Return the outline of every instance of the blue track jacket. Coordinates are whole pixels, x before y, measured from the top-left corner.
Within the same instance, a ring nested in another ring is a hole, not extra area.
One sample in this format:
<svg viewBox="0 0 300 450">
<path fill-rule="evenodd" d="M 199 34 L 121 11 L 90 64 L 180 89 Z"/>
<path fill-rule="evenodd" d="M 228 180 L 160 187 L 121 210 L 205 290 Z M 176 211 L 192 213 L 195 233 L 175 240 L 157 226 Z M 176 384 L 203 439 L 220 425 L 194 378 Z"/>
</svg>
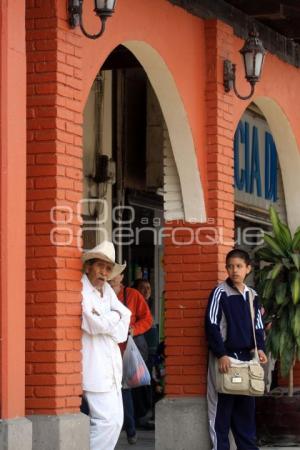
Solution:
<svg viewBox="0 0 300 450">
<path fill-rule="evenodd" d="M 235 356 L 234 352 L 249 351 L 255 348 L 249 302 L 249 290 L 246 294 L 246 299 L 233 285 L 229 277 L 226 281 L 221 283 L 211 292 L 206 313 L 206 331 L 209 348 L 216 357 L 219 358 L 225 355 Z M 264 350 L 264 329 L 257 295 L 255 292 L 254 304 L 256 340 L 258 349 Z"/>
</svg>

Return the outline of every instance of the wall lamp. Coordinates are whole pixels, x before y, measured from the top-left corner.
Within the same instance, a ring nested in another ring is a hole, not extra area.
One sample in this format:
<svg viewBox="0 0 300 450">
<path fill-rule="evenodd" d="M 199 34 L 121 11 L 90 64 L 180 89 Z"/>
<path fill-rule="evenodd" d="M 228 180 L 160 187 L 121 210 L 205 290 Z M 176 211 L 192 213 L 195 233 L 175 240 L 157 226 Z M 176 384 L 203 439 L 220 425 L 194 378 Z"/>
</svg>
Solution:
<svg viewBox="0 0 300 450">
<path fill-rule="evenodd" d="M 86 31 L 83 24 L 82 11 L 84 0 L 68 0 L 68 7 L 69 23 L 72 28 L 74 28 L 79 25 L 82 32 L 85 36 L 91 39 L 96 39 L 102 35 L 105 30 L 106 21 L 108 17 L 112 16 L 115 8 L 116 0 L 94 0 L 94 12 L 99 18 L 101 22 L 101 27 L 99 32 L 95 34 L 91 34 Z"/>
<path fill-rule="evenodd" d="M 251 91 L 249 95 L 245 96 L 241 96 L 238 92 L 235 83 L 236 65 L 229 60 L 224 60 L 224 66 L 223 81 L 225 92 L 229 92 L 232 88 L 239 99 L 246 100 L 252 96 L 254 92 L 256 82 L 260 80 L 264 60 L 266 52 L 261 41 L 258 37 L 258 34 L 254 28 L 250 33 L 244 45 L 240 51 L 243 58 L 246 80 L 251 84 Z"/>
</svg>

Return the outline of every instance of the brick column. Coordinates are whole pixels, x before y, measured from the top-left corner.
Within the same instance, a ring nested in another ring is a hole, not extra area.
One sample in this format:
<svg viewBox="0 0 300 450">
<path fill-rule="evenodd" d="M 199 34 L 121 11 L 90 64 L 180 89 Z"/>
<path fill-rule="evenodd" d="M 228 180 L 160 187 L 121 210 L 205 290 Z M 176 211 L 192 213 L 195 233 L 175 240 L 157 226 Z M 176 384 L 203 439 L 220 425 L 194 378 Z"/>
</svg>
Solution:
<svg viewBox="0 0 300 450">
<path fill-rule="evenodd" d="M 0 31 L 1 35 L 0 48 L 0 158 L 1 162 L 0 183 L 0 221 L 1 225 L 0 244 L 1 289 L 0 300 L 0 408 L 0 447 L 9 450 L 31 450 L 32 432 L 32 423 L 24 417 L 25 411 L 25 230 L 25 214 L 26 200 L 25 196 L 26 176 L 26 122 L 25 118 L 26 104 L 26 65 L 25 42 L 25 23 L 24 0 L 17 2 L 0 2 Z"/>
<path fill-rule="evenodd" d="M 225 254 L 232 248 L 234 233 L 233 147 L 232 94 L 225 94 L 223 86 L 223 60 L 230 57 L 233 41 L 232 29 L 223 23 L 216 21 L 205 21 L 207 78 L 205 89 L 206 93 L 207 117 L 206 127 L 207 139 L 207 170 L 208 188 L 206 194 L 207 224 L 192 224 L 184 222 L 168 223 L 169 230 L 164 242 L 165 293 L 166 397 L 157 408 L 157 434 L 159 446 L 162 450 L 177 446 L 191 450 L 197 450 L 201 441 L 201 449 L 205 450 L 210 448 L 206 407 L 207 349 L 204 326 L 204 316 L 209 293 L 216 283 L 225 278 Z"/>
<path fill-rule="evenodd" d="M 211 223 L 215 223 L 219 231 L 220 241 L 212 250 L 217 266 L 217 270 L 214 282 L 221 281 L 226 277 L 225 267 L 225 255 L 233 247 L 234 231 L 234 166 L 233 143 L 234 136 L 233 113 L 233 93 L 224 93 L 223 78 L 223 65 L 225 59 L 232 59 L 233 31 L 231 27 L 217 20 L 209 20 L 205 22 L 206 38 L 207 75 L 206 92 L 207 116 L 207 157 L 208 191 L 207 216 Z"/>
<path fill-rule="evenodd" d="M 48 434 L 51 442 L 47 448 L 67 448 L 68 443 L 78 439 L 78 448 L 87 449 L 87 429 L 85 420 L 78 414 L 81 390 L 81 342 L 80 319 L 81 314 L 80 297 L 81 286 L 80 237 L 80 219 L 77 208 L 82 194 L 82 169 L 81 36 L 67 28 L 65 17 L 56 17 L 61 6 L 54 0 L 49 0 L 46 5 L 44 1 L 28 1 L 26 14 L 27 20 L 27 90 L 28 94 L 27 103 L 28 150 L 27 155 L 27 268 L 26 409 L 33 423 L 34 449 L 45 449 L 44 436 Z"/>
<path fill-rule="evenodd" d="M 174 222 L 171 224 L 173 236 L 165 239 L 164 245 L 165 295 L 165 314 L 166 358 L 166 394 L 171 396 L 176 395 L 184 396 L 197 395 L 204 395 L 206 383 L 206 364 L 205 359 L 206 355 L 204 331 L 202 321 L 204 312 L 205 300 L 207 296 L 207 284 L 211 285 L 210 279 L 215 278 L 216 266 L 210 262 L 211 256 L 204 252 L 205 248 L 196 243 L 205 237 L 197 231 L 201 225 L 184 222 Z M 189 243 L 192 239 L 194 243 Z"/>
<path fill-rule="evenodd" d="M 165 295 L 166 317 L 165 328 L 167 350 L 167 384 L 166 391 L 168 395 L 204 395 L 206 391 L 206 346 L 203 319 L 209 293 L 216 283 L 225 277 L 225 254 L 231 249 L 234 233 L 233 150 L 232 96 L 224 93 L 222 77 L 223 60 L 229 55 L 233 39 L 231 28 L 224 24 L 216 21 L 207 21 L 206 25 L 207 49 L 207 80 L 206 89 L 207 111 L 207 165 L 208 191 L 206 195 L 207 215 L 208 219 L 206 224 L 193 224 L 185 222 L 174 222 L 167 225 L 173 230 L 165 240 L 164 266 L 166 274 Z"/>
</svg>

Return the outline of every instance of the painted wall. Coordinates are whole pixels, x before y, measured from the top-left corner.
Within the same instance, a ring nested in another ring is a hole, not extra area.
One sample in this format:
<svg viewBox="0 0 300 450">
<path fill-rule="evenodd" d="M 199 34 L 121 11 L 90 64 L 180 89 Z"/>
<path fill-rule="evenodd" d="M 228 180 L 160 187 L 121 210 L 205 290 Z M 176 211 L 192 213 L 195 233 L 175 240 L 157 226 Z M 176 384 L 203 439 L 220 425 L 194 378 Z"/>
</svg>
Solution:
<svg viewBox="0 0 300 450">
<path fill-rule="evenodd" d="M 0 30 L 1 34 L 0 53 L 0 111 L 1 117 L 0 126 L 1 172 L 1 235 L 0 239 L 1 253 L 1 338 L 0 342 L 1 350 L 1 418 L 11 418 L 24 415 L 25 385 L 25 229 L 26 155 L 26 112 L 25 108 L 26 90 L 25 47 L 25 8 L 24 1 L 12 2 L 3 1 L 0 5 Z"/>
</svg>

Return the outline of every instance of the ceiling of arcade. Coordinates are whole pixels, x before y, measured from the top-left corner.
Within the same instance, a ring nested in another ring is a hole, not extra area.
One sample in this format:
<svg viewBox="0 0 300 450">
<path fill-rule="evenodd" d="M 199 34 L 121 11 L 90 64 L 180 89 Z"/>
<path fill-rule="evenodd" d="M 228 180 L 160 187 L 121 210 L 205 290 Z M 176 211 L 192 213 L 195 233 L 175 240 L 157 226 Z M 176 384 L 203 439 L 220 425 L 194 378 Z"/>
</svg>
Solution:
<svg viewBox="0 0 300 450">
<path fill-rule="evenodd" d="M 283 1 L 277 0 L 253 0 L 250 2 L 247 0 L 226 0 L 227 3 L 242 11 L 257 21 L 262 23 L 268 27 L 281 34 L 290 40 L 300 44 L 300 4 L 299 0 L 287 0 Z"/>
<path fill-rule="evenodd" d="M 214 0 L 213 2 L 210 0 L 167 0 L 172 3 L 181 7 L 198 16 L 205 18 L 218 18 L 230 24 L 234 29 L 236 34 L 241 37 L 245 38 L 251 23 L 255 23 L 266 49 L 276 54 L 281 58 L 293 65 L 300 67 L 300 0 Z"/>
</svg>

